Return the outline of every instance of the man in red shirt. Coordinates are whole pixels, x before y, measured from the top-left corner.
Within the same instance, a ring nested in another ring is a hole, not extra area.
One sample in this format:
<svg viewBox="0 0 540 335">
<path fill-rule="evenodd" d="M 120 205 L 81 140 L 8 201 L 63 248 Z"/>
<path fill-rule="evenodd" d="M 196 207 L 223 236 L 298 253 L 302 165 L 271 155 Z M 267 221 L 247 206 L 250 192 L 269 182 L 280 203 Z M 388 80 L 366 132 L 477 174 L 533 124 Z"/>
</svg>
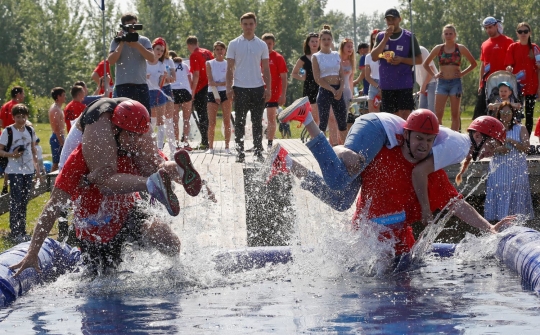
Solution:
<svg viewBox="0 0 540 335">
<path fill-rule="evenodd" d="M 71 89 L 70 93 L 73 99 L 72 101 L 68 103 L 64 109 L 64 119 L 66 124 L 67 130 L 68 134 L 71 128 L 71 123 L 77 119 L 82 113 L 86 107 L 82 102 L 85 96 L 85 90 L 82 86 L 74 85 Z"/>
<path fill-rule="evenodd" d="M 266 105 L 268 124 L 267 130 L 268 150 L 272 147 L 277 125 L 276 122 L 276 117 L 277 107 L 286 103 L 287 79 L 287 75 L 288 69 L 284 57 L 273 49 L 275 45 L 275 38 L 273 34 L 269 33 L 265 33 L 262 37 L 262 40 L 267 44 L 269 53 L 269 66 L 271 78 L 271 96 Z"/>
<path fill-rule="evenodd" d="M 513 43 L 512 39 L 503 34 L 503 28 L 500 20 L 498 20 L 493 17 L 487 17 L 483 22 L 484 29 L 489 37 L 487 40 L 482 43 L 480 59 L 482 63 L 480 70 L 478 94 L 477 102 L 474 110 L 473 119 L 486 114 L 486 101 L 485 82 L 489 76 L 491 74 L 497 71 L 505 70 L 505 58 L 508 47 Z"/>
<path fill-rule="evenodd" d="M 101 61 L 97 66 L 93 72 L 92 75 L 92 79 L 97 85 L 100 89 L 98 95 L 100 95 L 104 94 L 104 85 L 101 85 L 101 80 L 103 80 L 104 74 L 104 65 L 105 63 L 107 76 L 109 79 L 109 87 L 112 88 L 114 84 L 111 75 L 109 62 L 107 61 Z M 109 94 L 109 97 L 112 98 L 112 90 Z"/>
<path fill-rule="evenodd" d="M 199 47 L 197 36 L 189 36 L 186 41 L 188 49 L 190 53 L 190 71 L 192 75 L 193 108 L 197 111 L 199 122 L 199 128 L 201 135 L 201 143 L 197 149 L 204 150 L 208 149 L 208 120 L 207 103 L 208 81 L 206 70 L 206 61 L 214 59 L 213 53 L 206 49 Z"/>
<path fill-rule="evenodd" d="M 12 107 L 19 103 L 23 103 L 25 98 L 24 91 L 23 87 L 16 86 L 11 89 L 11 94 L 12 100 L 8 101 L 1 107 L 0 112 L 0 130 L 5 128 L 15 123 L 12 114 Z"/>
</svg>

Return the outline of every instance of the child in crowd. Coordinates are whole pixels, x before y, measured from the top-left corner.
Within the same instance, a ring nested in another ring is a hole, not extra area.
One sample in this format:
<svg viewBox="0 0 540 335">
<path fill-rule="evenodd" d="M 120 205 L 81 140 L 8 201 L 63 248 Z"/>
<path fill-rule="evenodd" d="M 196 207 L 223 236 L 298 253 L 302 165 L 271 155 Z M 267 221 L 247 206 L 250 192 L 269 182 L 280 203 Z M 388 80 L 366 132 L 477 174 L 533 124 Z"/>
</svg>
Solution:
<svg viewBox="0 0 540 335">
<path fill-rule="evenodd" d="M 518 110 L 522 107 L 520 103 L 516 101 L 511 84 L 505 81 L 506 82 L 501 82 L 498 86 L 499 92 L 499 96 L 494 103 L 490 103 L 488 106 L 488 110 L 490 111 L 490 115 L 494 114 L 499 108 L 503 102 L 509 102 L 514 109 Z M 518 122 L 519 120 L 519 114 L 518 112 Z"/>
<path fill-rule="evenodd" d="M 41 146 L 40 145 L 40 141 L 39 137 L 36 137 L 35 145 L 36 149 L 37 158 L 38 162 L 38 166 L 39 170 L 41 173 L 41 175 L 45 175 L 46 174 L 46 170 L 44 166 L 43 154 L 43 150 Z"/>
<path fill-rule="evenodd" d="M 67 133 L 69 133 L 72 125 L 75 121 L 82 113 L 87 106 L 82 102 L 84 99 L 86 94 L 84 87 L 77 85 L 75 85 L 71 88 L 70 93 L 73 100 L 67 104 L 64 110 L 64 118 L 66 125 Z"/>
<path fill-rule="evenodd" d="M 34 174 L 41 178 L 40 170 L 38 166 L 37 153 L 34 140 L 36 136 L 33 128 L 26 124 L 30 112 L 25 104 L 17 104 L 12 109 L 12 113 L 15 123 L 7 128 L 0 136 L 0 157 L 8 157 L 8 164 L 4 172 L 9 175 L 10 191 L 10 212 L 9 217 L 10 229 L 10 233 L 9 237 L 18 243 L 30 240 L 30 236 L 26 233 L 26 216 L 27 206 L 33 185 L 33 180 Z"/>
<path fill-rule="evenodd" d="M 486 185 L 485 218 L 490 221 L 495 221 L 503 218 L 509 215 L 520 214 L 526 215 L 530 219 L 534 217 L 529 181 L 529 177 L 526 158 L 526 154 L 529 149 L 529 136 L 526 127 L 516 122 L 517 118 L 518 112 L 514 105 L 506 101 L 501 104 L 496 112 L 495 117 L 501 121 L 505 127 L 506 131 L 506 144 L 495 149 L 495 154 L 490 163 L 490 172 Z"/>
</svg>

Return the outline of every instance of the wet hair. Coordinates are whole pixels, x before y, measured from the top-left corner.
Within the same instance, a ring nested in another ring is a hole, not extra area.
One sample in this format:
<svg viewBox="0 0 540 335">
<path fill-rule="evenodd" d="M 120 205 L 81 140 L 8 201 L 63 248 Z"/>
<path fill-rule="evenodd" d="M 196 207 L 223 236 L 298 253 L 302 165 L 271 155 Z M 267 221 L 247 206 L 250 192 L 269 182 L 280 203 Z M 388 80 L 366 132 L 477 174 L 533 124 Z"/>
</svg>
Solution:
<svg viewBox="0 0 540 335">
<path fill-rule="evenodd" d="M 59 96 L 61 96 L 64 92 L 65 94 L 65 89 L 64 89 L 61 87 L 56 87 L 51 90 L 51 96 L 55 102 L 57 100 Z"/>
<path fill-rule="evenodd" d="M 261 38 L 263 41 L 270 40 L 270 39 L 274 41 L 275 43 L 275 36 L 271 33 L 267 33 L 263 34 Z"/>
<path fill-rule="evenodd" d="M 132 13 L 127 13 L 121 16 L 121 22 L 123 25 L 127 23 L 126 22 L 134 20 L 138 20 L 136 14 Z"/>
<path fill-rule="evenodd" d="M 21 103 L 14 105 L 11 111 L 12 115 L 12 116 L 23 115 L 29 116 L 30 113 L 28 107 L 24 104 Z"/>
<path fill-rule="evenodd" d="M 174 61 L 172 62 L 180 63 L 184 60 L 180 57 L 178 55 L 175 51 L 169 51 L 169 57 Z"/>
<path fill-rule="evenodd" d="M 11 90 L 10 95 L 11 93 L 11 98 L 15 98 L 17 94 L 21 93 L 25 92 L 24 91 L 23 87 L 19 86 L 14 86 Z"/>
<path fill-rule="evenodd" d="M 84 92 L 84 88 L 82 86 L 78 85 L 75 85 L 71 88 L 70 93 L 71 95 L 74 100 L 76 96 L 82 92 Z"/>
<path fill-rule="evenodd" d="M 189 36 L 186 40 L 186 44 L 189 45 L 196 45 L 198 44 L 198 40 L 197 37 L 192 35 L 193 36 Z"/>
<path fill-rule="evenodd" d="M 529 53 L 529 57 L 530 59 L 534 59 L 535 57 L 531 40 L 532 30 L 529 24 L 525 22 L 522 22 L 518 24 L 516 30 L 520 28 L 521 27 L 527 27 L 527 28 L 529 31 L 528 41 Z"/>
<path fill-rule="evenodd" d="M 442 30 L 441 37 L 444 44 L 445 40 L 444 35 L 444 30 L 447 29 L 452 29 L 457 39 L 457 31 L 454 25 L 452 24 L 448 24 L 444 26 Z"/>
<path fill-rule="evenodd" d="M 341 41 L 338 52 L 341 59 L 342 54 L 343 54 L 345 46 L 347 43 L 351 43 L 354 47 L 354 43 L 352 39 L 349 38 L 345 38 Z M 349 57 L 349 59 L 351 63 L 352 69 L 352 74 L 350 75 L 353 75 L 355 70 L 355 52 L 353 52 Z"/>
<path fill-rule="evenodd" d="M 257 19 L 255 13 L 251 12 L 249 12 L 244 14 L 243 14 L 240 19 L 240 23 L 241 22 L 245 19 L 253 19 L 257 24 Z"/>
<path fill-rule="evenodd" d="M 309 55 L 311 54 L 311 50 L 309 46 L 309 41 L 310 43 L 311 38 L 319 38 L 319 34 L 317 33 L 312 32 L 310 33 L 309 33 L 305 40 L 303 44 L 303 50 L 305 55 Z M 318 50 L 320 50 L 320 45 L 319 48 Z"/>
<path fill-rule="evenodd" d="M 502 103 L 501 104 L 497 110 L 495 116 L 500 122 L 501 120 L 501 113 L 500 113 L 505 107 L 509 107 L 512 112 L 512 121 L 509 127 L 509 129 L 512 129 L 515 124 L 516 124 L 517 116 L 518 111 L 512 106 L 510 102 L 506 101 Z"/>
</svg>

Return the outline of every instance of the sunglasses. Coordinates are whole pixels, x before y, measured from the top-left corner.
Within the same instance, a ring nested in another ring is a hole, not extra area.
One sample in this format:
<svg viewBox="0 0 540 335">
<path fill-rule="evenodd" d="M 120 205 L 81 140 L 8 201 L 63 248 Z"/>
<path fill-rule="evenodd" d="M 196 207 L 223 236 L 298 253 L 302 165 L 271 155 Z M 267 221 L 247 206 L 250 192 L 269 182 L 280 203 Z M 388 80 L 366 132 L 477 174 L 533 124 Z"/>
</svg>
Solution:
<svg viewBox="0 0 540 335">
<path fill-rule="evenodd" d="M 309 33 L 309 35 L 307 36 L 312 37 L 319 37 L 319 34 L 317 33 Z"/>
<path fill-rule="evenodd" d="M 517 33 L 520 34 L 528 34 L 529 32 L 529 30 L 527 29 L 523 30 L 517 30 Z"/>
</svg>

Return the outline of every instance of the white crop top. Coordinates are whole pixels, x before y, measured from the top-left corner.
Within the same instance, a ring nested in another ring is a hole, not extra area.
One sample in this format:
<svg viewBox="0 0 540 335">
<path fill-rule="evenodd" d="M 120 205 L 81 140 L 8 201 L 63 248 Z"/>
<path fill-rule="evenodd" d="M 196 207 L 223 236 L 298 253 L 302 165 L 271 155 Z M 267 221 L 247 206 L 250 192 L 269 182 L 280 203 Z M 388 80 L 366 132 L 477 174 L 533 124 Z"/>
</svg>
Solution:
<svg viewBox="0 0 540 335">
<path fill-rule="evenodd" d="M 341 60 L 339 55 L 335 50 L 328 54 L 324 53 L 320 51 L 312 55 L 317 59 L 319 67 L 320 73 L 321 78 L 327 77 L 333 75 L 339 75 L 340 66 Z"/>
<path fill-rule="evenodd" d="M 225 82 L 226 80 L 227 65 L 227 61 L 224 60 L 220 62 L 215 59 L 206 62 L 210 65 L 213 81 L 216 82 Z M 218 86 L 216 87 L 218 91 L 224 91 L 226 90 L 226 86 Z M 208 92 L 212 92 L 210 85 L 208 88 Z"/>
</svg>

